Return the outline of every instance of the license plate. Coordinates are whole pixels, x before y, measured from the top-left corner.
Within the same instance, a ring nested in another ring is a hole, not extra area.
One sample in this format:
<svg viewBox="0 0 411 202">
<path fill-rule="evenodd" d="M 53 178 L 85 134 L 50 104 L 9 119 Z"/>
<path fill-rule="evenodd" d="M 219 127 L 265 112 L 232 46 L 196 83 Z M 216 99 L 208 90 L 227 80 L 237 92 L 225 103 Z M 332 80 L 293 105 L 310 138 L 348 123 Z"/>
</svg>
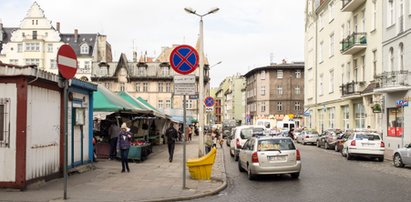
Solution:
<svg viewBox="0 0 411 202">
<path fill-rule="evenodd" d="M 286 160 L 286 156 L 268 156 L 268 160 L 271 161 L 285 161 Z"/>
<path fill-rule="evenodd" d="M 372 146 L 376 144 L 373 143 L 363 143 L 364 146 Z"/>
</svg>

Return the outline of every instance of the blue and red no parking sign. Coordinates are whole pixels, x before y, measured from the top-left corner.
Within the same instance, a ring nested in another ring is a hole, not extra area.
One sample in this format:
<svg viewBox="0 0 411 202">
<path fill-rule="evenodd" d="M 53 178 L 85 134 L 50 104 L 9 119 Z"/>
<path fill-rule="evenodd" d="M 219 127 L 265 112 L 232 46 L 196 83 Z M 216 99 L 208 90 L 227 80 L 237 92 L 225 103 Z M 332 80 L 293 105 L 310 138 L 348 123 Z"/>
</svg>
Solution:
<svg viewBox="0 0 411 202">
<path fill-rule="evenodd" d="M 170 64 L 173 69 L 178 73 L 184 75 L 189 74 L 195 70 L 197 68 L 199 60 L 199 56 L 197 51 L 192 47 L 188 45 L 180 45 L 173 49 L 173 50 L 170 55 Z"/>
<path fill-rule="evenodd" d="M 207 106 L 205 107 L 213 107 L 215 103 L 215 102 L 214 98 L 209 96 L 210 97 L 206 97 L 204 100 L 204 104 Z"/>
</svg>

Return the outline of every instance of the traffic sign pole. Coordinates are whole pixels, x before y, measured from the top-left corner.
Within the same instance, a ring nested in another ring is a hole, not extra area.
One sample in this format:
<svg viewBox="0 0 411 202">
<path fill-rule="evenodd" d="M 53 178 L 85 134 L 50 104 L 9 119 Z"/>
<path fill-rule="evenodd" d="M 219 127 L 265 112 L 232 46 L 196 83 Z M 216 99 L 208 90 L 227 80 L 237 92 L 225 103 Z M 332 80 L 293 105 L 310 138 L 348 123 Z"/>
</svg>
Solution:
<svg viewBox="0 0 411 202">
<path fill-rule="evenodd" d="M 68 174 L 67 169 L 68 151 L 68 144 L 67 146 L 68 138 L 68 90 L 69 82 L 66 78 L 64 81 L 64 200 L 68 199 L 67 198 L 67 194 Z"/>
<path fill-rule="evenodd" d="M 185 167 L 186 161 L 186 95 L 184 95 L 183 98 L 183 136 L 183 167 L 182 165 L 183 171 L 183 189 L 187 188 L 186 187 L 186 171 Z"/>
</svg>

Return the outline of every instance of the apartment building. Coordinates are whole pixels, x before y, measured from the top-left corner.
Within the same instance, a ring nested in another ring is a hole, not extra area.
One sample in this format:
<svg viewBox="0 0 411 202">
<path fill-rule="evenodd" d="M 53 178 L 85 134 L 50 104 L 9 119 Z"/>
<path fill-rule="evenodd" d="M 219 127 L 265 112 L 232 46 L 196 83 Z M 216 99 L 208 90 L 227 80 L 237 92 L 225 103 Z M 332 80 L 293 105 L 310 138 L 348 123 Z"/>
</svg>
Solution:
<svg viewBox="0 0 411 202">
<path fill-rule="evenodd" d="M 378 16 L 382 15 L 382 1 L 362 0 L 307 0 L 305 15 L 305 62 L 306 66 L 305 73 L 306 77 L 305 84 L 305 126 L 321 131 L 328 128 L 341 128 L 341 129 L 370 127 L 382 132 L 381 123 L 382 115 L 372 108 L 383 101 L 380 93 L 374 91 L 379 85 L 378 76 L 382 71 L 382 19 Z"/>
</svg>

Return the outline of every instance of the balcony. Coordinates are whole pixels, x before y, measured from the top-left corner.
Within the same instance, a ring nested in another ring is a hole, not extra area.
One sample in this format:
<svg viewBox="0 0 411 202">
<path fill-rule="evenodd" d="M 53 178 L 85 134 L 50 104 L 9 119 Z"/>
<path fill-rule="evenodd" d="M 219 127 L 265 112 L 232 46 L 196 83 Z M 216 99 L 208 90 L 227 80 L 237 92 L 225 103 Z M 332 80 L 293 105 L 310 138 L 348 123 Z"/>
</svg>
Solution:
<svg viewBox="0 0 411 202">
<path fill-rule="evenodd" d="M 365 0 L 342 0 L 342 9 L 340 9 L 344 12 L 351 12 L 355 10 L 361 5 L 367 1 Z"/>
<path fill-rule="evenodd" d="M 360 51 L 365 50 L 367 46 L 367 42 L 366 33 L 364 33 L 354 32 L 343 40 L 341 43 L 342 47 L 341 48 L 341 53 L 344 55 L 352 55 Z"/>
<path fill-rule="evenodd" d="M 342 85 L 340 87 L 342 94 L 343 97 L 355 95 L 359 95 L 361 91 L 361 86 L 359 85 L 362 85 L 366 82 L 357 82 L 353 81 Z"/>
<path fill-rule="evenodd" d="M 375 91 L 380 92 L 393 92 L 409 90 L 411 89 L 411 72 L 402 70 L 403 71 L 398 71 L 384 72 L 378 76 L 380 84 L 380 88 Z"/>
</svg>

